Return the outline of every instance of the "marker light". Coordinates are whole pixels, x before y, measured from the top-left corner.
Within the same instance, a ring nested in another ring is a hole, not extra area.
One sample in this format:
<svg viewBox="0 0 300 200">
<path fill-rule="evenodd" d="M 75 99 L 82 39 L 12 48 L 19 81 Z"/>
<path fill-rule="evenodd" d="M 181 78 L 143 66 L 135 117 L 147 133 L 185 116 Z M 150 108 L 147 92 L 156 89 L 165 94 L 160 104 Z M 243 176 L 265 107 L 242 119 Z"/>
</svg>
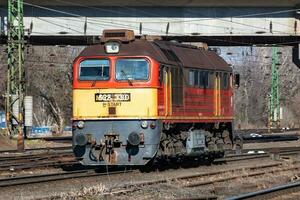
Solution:
<svg viewBox="0 0 300 200">
<path fill-rule="evenodd" d="M 156 125 L 155 122 L 151 122 L 150 127 L 151 129 L 155 129 Z"/>
<path fill-rule="evenodd" d="M 77 125 L 78 128 L 82 129 L 84 126 L 84 121 L 79 121 Z"/>
<path fill-rule="evenodd" d="M 119 53 L 120 45 L 118 42 L 109 42 L 105 44 L 105 49 L 106 53 Z"/>
<path fill-rule="evenodd" d="M 148 128 L 148 122 L 146 121 L 142 121 L 141 123 L 141 127 L 145 129 Z"/>
</svg>

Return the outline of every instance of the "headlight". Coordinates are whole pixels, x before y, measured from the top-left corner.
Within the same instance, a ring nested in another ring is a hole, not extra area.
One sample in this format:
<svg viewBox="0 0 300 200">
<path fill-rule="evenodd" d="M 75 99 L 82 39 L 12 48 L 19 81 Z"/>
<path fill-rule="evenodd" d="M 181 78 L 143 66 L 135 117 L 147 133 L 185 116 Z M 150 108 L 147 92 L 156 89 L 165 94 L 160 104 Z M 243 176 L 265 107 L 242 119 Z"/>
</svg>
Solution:
<svg viewBox="0 0 300 200">
<path fill-rule="evenodd" d="M 141 139 L 139 135 L 140 134 L 138 134 L 135 132 L 131 132 L 128 137 L 127 141 L 128 141 L 130 145 L 135 146 L 139 145 L 141 141 Z"/>
<path fill-rule="evenodd" d="M 148 122 L 146 121 L 142 121 L 141 123 L 141 127 L 145 129 L 148 127 Z"/>
<path fill-rule="evenodd" d="M 120 44 L 117 42 L 109 42 L 105 44 L 105 49 L 106 53 L 119 53 L 120 48 Z"/>
<path fill-rule="evenodd" d="M 76 145 L 81 146 L 83 146 L 87 144 L 88 140 L 86 135 L 82 134 L 79 134 L 75 136 L 75 139 Z"/>
<path fill-rule="evenodd" d="M 82 129 L 84 126 L 84 121 L 79 121 L 77 125 L 78 128 Z"/>
</svg>

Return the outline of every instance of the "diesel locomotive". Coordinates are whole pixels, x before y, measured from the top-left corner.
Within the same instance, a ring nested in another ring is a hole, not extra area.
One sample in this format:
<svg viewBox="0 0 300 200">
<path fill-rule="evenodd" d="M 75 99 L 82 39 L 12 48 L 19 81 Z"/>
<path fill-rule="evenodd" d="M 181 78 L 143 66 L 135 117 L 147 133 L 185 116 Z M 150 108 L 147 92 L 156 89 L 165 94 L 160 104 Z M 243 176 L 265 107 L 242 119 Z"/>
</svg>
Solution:
<svg viewBox="0 0 300 200">
<path fill-rule="evenodd" d="M 99 44 L 92 45 L 85 48 L 73 62 L 73 150 L 77 159 L 84 165 L 145 165 L 155 158 L 179 158 L 183 157 L 191 159 L 223 157 L 225 149 L 232 149 L 234 144 L 233 123 L 233 100 L 234 78 L 232 68 L 219 56 L 214 52 L 206 49 L 171 41 L 155 40 L 150 40 L 146 38 L 136 38 L 132 30 L 104 30 Z"/>
</svg>

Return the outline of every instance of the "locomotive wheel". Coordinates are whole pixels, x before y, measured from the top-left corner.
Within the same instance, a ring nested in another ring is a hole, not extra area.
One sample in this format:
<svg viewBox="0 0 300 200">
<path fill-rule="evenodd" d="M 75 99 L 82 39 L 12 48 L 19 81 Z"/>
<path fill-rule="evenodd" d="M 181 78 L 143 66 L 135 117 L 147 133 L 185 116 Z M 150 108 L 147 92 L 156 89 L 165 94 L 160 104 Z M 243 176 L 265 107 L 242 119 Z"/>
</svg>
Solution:
<svg viewBox="0 0 300 200">
<path fill-rule="evenodd" d="M 216 144 L 214 144 L 216 143 L 212 141 L 208 143 L 208 147 L 209 151 L 216 151 L 218 149 Z M 214 138 L 213 137 L 213 139 L 214 139 Z"/>
<path fill-rule="evenodd" d="M 219 132 L 217 132 L 216 135 L 217 138 L 221 138 L 222 136 L 223 135 Z"/>
<path fill-rule="evenodd" d="M 227 150 L 232 150 L 233 147 L 231 142 L 227 143 L 224 144 L 224 149 Z"/>
<path fill-rule="evenodd" d="M 222 136 L 224 144 L 224 149 L 227 150 L 231 150 L 232 148 L 232 142 L 230 138 L 230 134 L 228 130 L 224 130 L 222 133 Z"/>
<path fill-rule="evenodd" d="M 217 141 L 216 139 L 216 143 L 217 149 L 223 151 L 225 147 L 224 148 L 224 143 L 222 139 L 218 139 Z"/>
<path fill-rule="evenodd" d="M 242 150 L 243 146 L 243 142 L 241 138 L 240 137 L 236 137 L 234 141 L 234 145 L 235 147 L 234 148 L 237 154 L 240 154 Z"/>
<path fill-rule="evenodd" d="M 230 138 L 230 134 L 228 130 L 224 130 L 222 133 L 222 138 Z"/>
</svg>

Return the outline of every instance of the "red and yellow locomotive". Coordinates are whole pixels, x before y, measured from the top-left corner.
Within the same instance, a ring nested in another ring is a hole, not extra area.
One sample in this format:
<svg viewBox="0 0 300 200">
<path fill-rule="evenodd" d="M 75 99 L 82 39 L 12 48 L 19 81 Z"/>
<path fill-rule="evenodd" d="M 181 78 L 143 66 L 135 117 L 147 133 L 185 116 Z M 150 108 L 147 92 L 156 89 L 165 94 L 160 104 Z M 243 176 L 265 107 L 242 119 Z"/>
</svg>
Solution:
<svg viewBox="0 0 300 200">
<path fill-rule="evenodd" d="M 223 156 L 224 150 L 232 148 L 233 142 L 233 77 L 232 68 L 220 57 L 214 52 L 192 46 L 168 41 L 140 39 L 135 38 L 133 31 L 127 30 L 105 30 L 101 38 L 101 43 L 85 48 L 75 60 L 73 66 L 73 149 L 76 157 L 85 165 L 145 165 L 155 157 L 178 157 L 182 156 L 194 158 L 205 157 L 218 157 Z"/>
</svg>

